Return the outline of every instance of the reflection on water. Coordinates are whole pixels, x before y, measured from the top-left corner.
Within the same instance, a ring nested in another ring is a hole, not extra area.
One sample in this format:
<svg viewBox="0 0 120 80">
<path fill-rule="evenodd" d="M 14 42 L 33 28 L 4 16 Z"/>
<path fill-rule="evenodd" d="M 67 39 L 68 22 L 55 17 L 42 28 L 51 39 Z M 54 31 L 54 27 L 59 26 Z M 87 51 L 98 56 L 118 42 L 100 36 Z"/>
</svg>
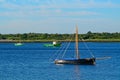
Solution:
<svg viewBox="0 0 120 80">
<path fill-rule="evenodd" d="M 81 78 L 80 66 L 79 65 L 75 65 L 74 68 L 75 68 L 74 71 L 75 74 L 74 75 L 75 80 L 80 80 Z"/>
</svg>

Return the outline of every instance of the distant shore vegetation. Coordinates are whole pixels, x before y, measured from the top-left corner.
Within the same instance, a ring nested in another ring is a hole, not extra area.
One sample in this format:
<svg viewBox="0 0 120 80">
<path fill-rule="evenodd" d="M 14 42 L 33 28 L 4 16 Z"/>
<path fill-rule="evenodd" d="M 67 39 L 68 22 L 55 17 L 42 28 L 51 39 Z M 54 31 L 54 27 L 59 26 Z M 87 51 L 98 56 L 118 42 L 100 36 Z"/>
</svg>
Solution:
<svg viewBox="0 0 120 80">
<path fill-rule="evenodd" d="M 59 33 L 54 34 L 42 33 L 24 33 L 22 34 L 0 34 L 0 42 L 14 42 L 18 41 L 29 42 L 42 42 L 53 41 L 57 40 L 55 41 L 71 41 L 69 40 L 74 41 L 75 39 L 74 37 L 76 36 L 73 34 L 57 34 Z M 79 34 L 79 41 L 83 41 L 81 40 L 88 41 L 120 41 L 120 32 L 112 33 L 105 32 L 101 33 L 94 33 L 90 31 L 89 31 L 85 34 Z"/>
</svg>

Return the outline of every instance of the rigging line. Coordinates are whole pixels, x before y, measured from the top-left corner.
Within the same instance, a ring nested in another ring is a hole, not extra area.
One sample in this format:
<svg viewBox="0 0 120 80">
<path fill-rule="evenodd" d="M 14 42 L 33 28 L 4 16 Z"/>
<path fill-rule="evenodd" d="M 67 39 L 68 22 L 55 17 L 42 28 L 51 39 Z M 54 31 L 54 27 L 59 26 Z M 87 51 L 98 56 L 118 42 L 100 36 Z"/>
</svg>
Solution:
<svg viewBox="0 0 120 80">
<path fill-rule="evenodd" d="M 64 45 L 62 45 L 63 47 L 60 47 L 55 53 L 55 54 L 51 55 L 53 56 L 49 58 L 49 61 L 53 60 L 51 59 L 53 58 L 58 55 L 56 54 L 64 47 Z"/>
<path fill-rule="evenodd" d="M 67 46 L 63 46 L 63 49 L 61 49 L 59 54 L 57 55 L 56 60 L 64 50 L 64 48 Z M 66 45 L 68 43 L 66 42 L 64 45 Z"/>
<path fill-rule="evenodd" d="M 64 47 L 65 44 L 64 43 L 63 47 L 59 48 L 59 50 L 57 50 L 56 54 L 56 58 L 54 59 L 57 59 L 64 49 L 65 45 Z M 57 54 L 58 52 L 58 56 Z"/>
<path fill-rule="evenodd" d="M 71 41 L 72 41 L 72 38 L 71 38 L 68 44 L 66 50 L 65 48 L 65 52 L 64 49 L 66 46 L 64 46 L 63 50 L 60 51 L 63 52 L 64 50 L 63 56 L 62 54 L 62 58 L 63 58 L 69 46 Z M 60 52 L 56 58 L 58 58 L 61 53 Z M 71 34 L 71 37 L 75 36 L 73 35 L 75 34 Z M 66 43 L 67 45 L 67 42 Z"/>
<path fill-rule="evenodd" d="M 84 39 L 82 39 L 83 42 L 85 46 L 88 50 L 90 53 L 90 55 L 94 58 L 95 57 L 92 52 L 84 41 Z"/>
<path fill-rule="evenodd" d="M 71 38 L 64 52 L 62 56 L 62 59 L 64 57 L 67 50 L 70 45 L 71 41 L 72 41 L 72 37 L 74 37 L 76 33 L 72 34 L 71 33 Z M 75 31 L 75 30 L 74 29 L 74 31 Z"/>
<path fill-rule="evenodd" d="M 67 50 L 70 45 L 70 44 L 72 40 L 72 38 L 71 38 L 64 52 L 62 56 L 62 59 L 64 57 Z M 72 34 L 71 37 L 74 37 L 74 34 Z"/>
<path fill-rule="evenodd" d="M 63 58 L 68 48 L 69 47 L 71 42 L 69 42 L 62 56 L 62 58 Z"/>
</svg>

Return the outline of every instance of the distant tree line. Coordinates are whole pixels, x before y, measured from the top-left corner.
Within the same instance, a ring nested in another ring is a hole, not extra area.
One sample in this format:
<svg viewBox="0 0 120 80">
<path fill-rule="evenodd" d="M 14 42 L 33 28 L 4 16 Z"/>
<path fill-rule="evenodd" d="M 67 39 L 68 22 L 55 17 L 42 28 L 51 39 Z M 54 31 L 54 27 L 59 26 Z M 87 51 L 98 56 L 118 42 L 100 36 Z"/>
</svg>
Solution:
<svg viewBox="0 0 120 80">
<path fill-rule="evenodd" d="M 70 39 L 74 40 L 75 35 L 73 34 L 57 34 L 59 33 L 54 34 L 42 33 L 26 33 L 22 34 L 0 34 L 0 40 L 72 40 Z M 101 33 L 94 33 L 90 31 L 85 34 L 79 34 L 79 40 L 84 39 L 84 40 L 93 39 L 120 39 L 120 32 L 112 33 L 105 32 Z"/>
</svg>

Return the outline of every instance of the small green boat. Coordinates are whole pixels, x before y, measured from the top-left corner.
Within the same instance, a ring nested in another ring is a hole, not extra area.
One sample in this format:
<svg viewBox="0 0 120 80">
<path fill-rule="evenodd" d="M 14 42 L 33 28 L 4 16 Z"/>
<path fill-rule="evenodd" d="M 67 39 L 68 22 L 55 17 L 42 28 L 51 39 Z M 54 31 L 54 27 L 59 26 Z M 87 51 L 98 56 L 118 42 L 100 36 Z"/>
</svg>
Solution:
<svg viewBox="0 0 120 80">
<path fill-rule="evenodd" d="M 60 47 L 61 45 L 61 43 L 59 42 L 53 42 L 53 44 L 44 44 L 45 47 Z"/>
</svg>

